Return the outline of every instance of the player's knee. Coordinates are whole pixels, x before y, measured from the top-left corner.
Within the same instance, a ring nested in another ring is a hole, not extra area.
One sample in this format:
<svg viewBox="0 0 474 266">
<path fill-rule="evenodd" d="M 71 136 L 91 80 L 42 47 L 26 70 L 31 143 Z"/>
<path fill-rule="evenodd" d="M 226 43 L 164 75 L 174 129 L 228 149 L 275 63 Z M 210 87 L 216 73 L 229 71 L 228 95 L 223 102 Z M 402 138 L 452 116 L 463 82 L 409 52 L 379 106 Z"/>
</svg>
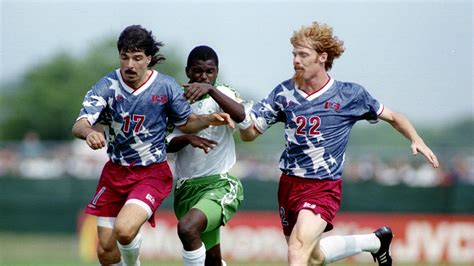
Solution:
<svg viewBox="0 0 474 266">
<path fill-rule="evenodd" d="M 115 236 L 118 242 L 123 245 L 126 245 L 132 242 L 136 234 L 135 230 L 129 226 L 116 226 L 114 229 Z"/>
<path fill-rule="evenodd" d="M 193 238 L 201 236 L 199 231 L 196 227 L 191 224 L 180 220 L 178 223 L 177 229 L 178 231 L 178 235 L 181 239 L 186 238 Z"/>
<path fill-rule="evenodd" d="M 325 265 L 324 262 L 324 257 L 318 256 L 314 256 L 316 255 L 312 254 L 309 260 L 309 265 L 312 266 L 320 266 Z"/>
</svg>

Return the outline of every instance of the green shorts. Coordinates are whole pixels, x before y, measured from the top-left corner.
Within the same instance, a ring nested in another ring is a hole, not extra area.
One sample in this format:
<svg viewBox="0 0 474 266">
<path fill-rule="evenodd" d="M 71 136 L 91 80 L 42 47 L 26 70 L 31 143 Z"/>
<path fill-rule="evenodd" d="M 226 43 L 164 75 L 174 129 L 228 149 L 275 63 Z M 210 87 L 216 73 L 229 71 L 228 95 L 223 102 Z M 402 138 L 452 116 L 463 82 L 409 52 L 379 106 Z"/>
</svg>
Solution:
<svg viewBox="0 0 474 266">
<path fill-rule="evenodd" d="M 220 226 L 226 224 L 236 212 L 243 198 L 243 188 L 240 180 L 227 174 L 222 174 L 189 179 L 181 183 L 179 179 L 175 189 L 174 210 L 178 219 L 182 218 L 191 208 L 196 208 L 202 211 L 207 216 L 207 227 L 201 235 L 201 239 L 205 245 L 206 251 L 220 243 Z"/>
</svg>

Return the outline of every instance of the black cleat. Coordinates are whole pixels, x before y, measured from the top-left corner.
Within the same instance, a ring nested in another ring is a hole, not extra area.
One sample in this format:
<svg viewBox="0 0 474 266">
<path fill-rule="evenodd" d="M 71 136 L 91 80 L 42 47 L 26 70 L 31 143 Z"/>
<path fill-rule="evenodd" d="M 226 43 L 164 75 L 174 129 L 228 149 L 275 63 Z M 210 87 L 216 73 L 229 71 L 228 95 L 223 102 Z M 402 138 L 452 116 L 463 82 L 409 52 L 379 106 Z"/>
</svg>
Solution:
<svg viewBox="0 0 474 266">
<path fill-rule="evenodd" d="M 392 264 L 392 259 L 390 255 L 390 246 L 393 236 L 391 229 L 388 227 L 382 227 L 373 232 L 375 233 L 375 234 L 379 239 L 381 243 L 380 249 L 375 253 L 371 253 L 374 259 L 374 262 L 377 261 L 379 266 L 391 266 Z"/>
</svg>

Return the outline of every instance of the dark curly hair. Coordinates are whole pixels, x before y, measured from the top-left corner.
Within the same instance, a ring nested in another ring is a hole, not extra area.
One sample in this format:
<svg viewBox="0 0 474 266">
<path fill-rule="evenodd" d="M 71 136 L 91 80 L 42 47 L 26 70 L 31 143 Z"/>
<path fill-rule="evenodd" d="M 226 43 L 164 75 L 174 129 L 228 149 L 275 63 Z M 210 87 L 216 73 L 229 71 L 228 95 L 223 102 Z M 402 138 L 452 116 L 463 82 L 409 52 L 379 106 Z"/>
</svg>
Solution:
<svg viewBox="0 0 474 266">
<path fill-rule="evenodd" d="M 132 52 L 143 51 L 146 56 L 153 56 L 148 66 L 150 68 L 156 64 L 161 62 L 165 60 L 164 56 L 158 53 L 163 44 L 162 42 L 156 41 L 151 31 L 147 30 L 140 25 L 132 25 L 125 28 L 120 35 L 117 42 L 117 46 L 119 53 L 123 51 L 128 52 Z"/>
</svg>

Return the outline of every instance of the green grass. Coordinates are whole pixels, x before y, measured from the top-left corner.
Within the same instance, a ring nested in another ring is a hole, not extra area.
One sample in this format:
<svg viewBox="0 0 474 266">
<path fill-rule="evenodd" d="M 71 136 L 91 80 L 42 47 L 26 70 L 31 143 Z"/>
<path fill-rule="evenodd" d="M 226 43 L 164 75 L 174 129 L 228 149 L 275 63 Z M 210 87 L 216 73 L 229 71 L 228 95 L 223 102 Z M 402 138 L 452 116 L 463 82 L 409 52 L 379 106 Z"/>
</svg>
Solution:
<svg viewBox="0 0 474 266">
<path fill-rule="evenodd" d="M 99 262 L 82 262 L 78 254 L 77 240 L 75 235 L 49 234 L 23 234 L 4 232 L 0 232 L 0 266 L 27 266 L 31 265 L 40 266 L 85 266 L 92 265 L 97 266 Z M 287 262 L 236 262 L 228 261 L 228 266 L 285 266 Z M 142 261 L 141 266 L 163 265 L 170 266 L 182 266 L 182 261 Z M 421 266 L 436 265 L 443 266 L 446 264 L 395 264 L 393 265 L 402 266 Z M 335 263 L 330 265 L 342 266 L 346 265 L 355 266 L 355 263 L 350 264 L 344 263 Z M 357 264 L 359 266 L 378 266 L 374 263 Z M 466 266 L 469 264 L 456 264 L 456 266 Z"/>
<path fill-rule="evenodd" d="M 0 232 L 0 266 L 27 266 L 31 265 L 38 266 L 85 266 L 92 265 L 97 266 L 99 262 L 82 262 L 78 254 L 78 242 L 75 235 L 49 234 L 31 234 Z M 141 266 L 161 265 L 172 266 L 182 266 L 182 261 L 142 261 Z M 238 262 L 229 262 L 229 266 L 233 265 L 252 266 L 282 266 L 286 264 L 282 262 L 281 264 L 272 263 L 260 263 L 250 262 L 246 263 Z"/>
</svg>

